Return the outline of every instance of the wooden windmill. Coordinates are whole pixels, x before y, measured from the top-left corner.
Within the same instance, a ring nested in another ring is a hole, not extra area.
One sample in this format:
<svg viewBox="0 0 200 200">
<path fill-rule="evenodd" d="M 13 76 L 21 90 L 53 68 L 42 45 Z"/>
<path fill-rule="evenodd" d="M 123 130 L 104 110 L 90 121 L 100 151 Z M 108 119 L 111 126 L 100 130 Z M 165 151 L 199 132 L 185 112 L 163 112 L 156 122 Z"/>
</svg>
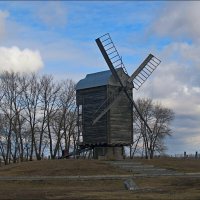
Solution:
<svg viewBox="0 0 200 200">
<path fill-rule="evenodd" d="M 150 53 L 133 74 L 129 76 L 120 56 L 109 34 L 108 33 L 95 40 L 110 70 L 91 74 L 89 74 L 83 79 L 78 82 L 76 88 L 76 96 L 78 109 L 79 123 L 79 130 L 82 134 L 83 142 L 80 144 L 82 148 L 90 147 L 94 149 L 94 158 L 103 157 L 109 159 L 121 159 L 123 156 L 123 147 L 129 145 L 133 142 L 132 135 L 133 137 L 133 109 L 135 110 L 146 127 L 151 132 L 150 128 L 144 119 L 136 105 L 133 99 L 133 88 L 138 90 L 160 63 L 161 61 Z"/>
</svg>

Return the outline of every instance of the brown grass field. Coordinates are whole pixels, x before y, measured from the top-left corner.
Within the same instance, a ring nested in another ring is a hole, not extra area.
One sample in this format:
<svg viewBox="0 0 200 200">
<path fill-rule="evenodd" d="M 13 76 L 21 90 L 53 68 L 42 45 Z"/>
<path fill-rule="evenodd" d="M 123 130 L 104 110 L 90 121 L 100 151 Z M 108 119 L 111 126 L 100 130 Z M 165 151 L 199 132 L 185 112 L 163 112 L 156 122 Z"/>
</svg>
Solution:
<svg viewBox="0 0 200 200">
<path fill-rule="evenodd" d="M 134 179 L 140 189 L 133 191 L 129 191 L 124 188 L 123 180 L 86 180 L 88 181 L 74 180 L 32 181 L 0 181 L 0 199 L 78 199 L 114 199 L 149 200 L 200 200 L 200 178 L 178 177 L 165 177 L 139 178 Z M 71 175 L 108 175 L 131 174 L 116 168 L 115 168 L 102 161 L 90 160 L 74 160 L 70 159 L 68 160 L 53 160 L 35 161 L 9 165 L 10 166 L 4 166 L 0 168 L 0 176 L 54 176 Z M 195 172 L 200 172 L 200 160 L 181 160 L 168 158 L 166 159 L 140 160 L 142 162 L 171 169 L 177 169 L 178 171 Z"/>
<path fill-rule="evenodd" d="M 200 159 L 193 159 L 175 158 L 156 158 L 151 160 L 143 159 L 135 159 L 138 161 L 144 164 L 150 164 L 154 165 L 158 167 L 162 167 L 168 169 L 176 170 L 176 171 L 189 173 L 192 172 L 200 172 Z"/>
</svg>

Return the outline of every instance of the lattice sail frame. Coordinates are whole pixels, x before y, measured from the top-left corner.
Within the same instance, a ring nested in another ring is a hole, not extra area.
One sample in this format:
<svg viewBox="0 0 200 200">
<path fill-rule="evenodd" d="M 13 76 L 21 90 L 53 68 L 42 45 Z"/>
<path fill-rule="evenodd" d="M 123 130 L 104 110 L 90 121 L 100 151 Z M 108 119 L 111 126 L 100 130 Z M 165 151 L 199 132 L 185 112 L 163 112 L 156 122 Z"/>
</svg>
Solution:
<svg viewBox="0 0 200 200">
<path fill-rule="evenodd" d="M 134 86 L 134 88 L 138 90 L 141 86 L 147 79 L 157 67 L 160 63 L 161 61 L 157 58 L 154 55 L 150 54 L 148 56 L 141 64 L 133 74 L 128 79 L 125 85 L 123 83 L 116 70 L 117 67 L 122 67 L 125 73 L 128 75 L 127 71 L 117 50 L 109 34 L 109 33 L 106 34 L 96 39 L 96 42 L 102 54 L 116 81 L 120 83 L 121 87 L 121 91 L 112 103 L 105 109 L 93 120 L 93 124 L 95 124 L 105 113 L 109 111 L 112 106 L 118 100 L 120 96 L 124 93 L 133 105 L 140 118 L 144 123 L 150 133 L 152 133 L 152 131 L 145 120 L 133 99 L 128 94 L 126 86 L 130 83 L 133 82 Z"/>
</svg>

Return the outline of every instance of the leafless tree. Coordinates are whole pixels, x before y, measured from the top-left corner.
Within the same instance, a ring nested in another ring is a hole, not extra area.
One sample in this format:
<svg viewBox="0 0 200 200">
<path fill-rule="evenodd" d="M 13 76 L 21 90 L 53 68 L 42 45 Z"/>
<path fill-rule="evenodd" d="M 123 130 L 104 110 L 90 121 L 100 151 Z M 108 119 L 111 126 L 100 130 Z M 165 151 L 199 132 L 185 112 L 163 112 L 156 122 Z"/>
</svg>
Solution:
<svg viewBox="0 0 200 200">
<path fill-rule="evenodd" d="M 48 129 L 49 136 L 50 140 L 50 153 L 52 158 L 54 158 L 64 149 L 68 151 L 69 151 L 70 145 L 73 139 L 73 134 L 75 134 L 74 130 L 75 130 L 76 115 L 75 96 L 75 84 L 70 80 L 68 80 L 61 83 L 58 97 L 55 110 L 54 115 L 49 122 L 50 123 Z"/>
<path fill-rule="evenodd" d="M 25 110 L 24 117 L 27 123 L 27 129 L 29 129 L 30 137 L 31 137 L 30 149 L 30 161 L 31 159 L 32 161 L 34 152 L 35 152 L 37 159 L 40 159 L 40 156 L 38 152 L 37 139 L 36 141 L 37 126 L 39 122 L 38 119 L 38 115 L 40 114 L 39 105 L 39 100 L 41 90 L 41 86 L 36 75 L 37 74 L 32 74 L 31 76 L 23 77 L 23 85 L 25 86 L 23 92 L 23 103 L 25 106 Z"/>
<path fill-rule="evenodd" d="M 3 94 L 1 97 L 0 110 L 2 120 L 3 124 L 1 124 L 2 130 L 1 128 L 2 133 L 1 137 L 2 137 L 1 143 L 7 144 L 3 146 L 7 148 L 3 150 L 6 152 L 5 160 L 5 164 L 11 163 L 10 162 L 12 156 L 13 162 L 17 162 L 17 157 L 23 157 L 23 148 L 22 133 L 21 128 L 23 121 L 20 115 L 23 110 L 24 109 L 22 104 L 21 103 L 21 99 L 22 87 L 21 89 L 19 74 L 15 73 L 11 73 L 5 72 L 1 74 L 0 81 L 0 87 Z M 14 143 L 14 148 L 12 144 L 12 143 Z"/>
<path fill-rule="evenodd" d="M 76 119 L 75 88 L 75 84 L 72 80 L 59 81 L 55 81 L 52 76 L 46 75 L 40 76 L 37 74 L 20 74 L 12 72 L 5 72 L 0 75 L 0 158 L 7 164 L 14 162 L 37 159 L 39 160 L 43 158 L 43 156 L 49 154 L 51 158 L 59 157 L 63 149 L 70 151 L 76 150 L 78 138 L 77 132 Z"/>
<path fill-rule="evenodd" d="M 146 120 L 152 131 L 152 133 L 150 133 L 144 124 L 139 118 L 136 113 L 134 116 L 134 139 L 133 144 L 131 147 L 131 156 L 132 156 L 137 152 L 135 151 L 141 150 L 142 155 L 144 154 L 146 158 L 153 158 L 156 151 L 157 152 L 161 153 L 166 149 L 164 144 L 164 140 L 166 137 L 171 135 L 172 131 L 170 127 L 170 124 L 174 118 L 174 112 L 170 109 L 165 107 L 158 103 L 154 103 L 151 99 L 138 99 L 136 103 L 139 109 L 145 120 Z"/>
<path fill-rule="evenodd" d="M 54 81 L 52 76 L 49 76 L 45 75 L 40 78 L 40 85 L 41 89 L 40 94 L 39 100 L 40 98 L 39 113 L 38 120 L 39 122 L 37 126 L 38 126 L 38 133 L 39 131 L 38 138 L 38 159 L 42 159 L 41 158 L 44 153 L 46 147 L 50 145 L 51 151 L 50 150 L 52 156 L 52 143 L 51 130 L 50 125 L 53 118 L 54 118 L 57 111 L 58 97 L 60 89 L 60 84 L 56 84 Z"/>
</svg>

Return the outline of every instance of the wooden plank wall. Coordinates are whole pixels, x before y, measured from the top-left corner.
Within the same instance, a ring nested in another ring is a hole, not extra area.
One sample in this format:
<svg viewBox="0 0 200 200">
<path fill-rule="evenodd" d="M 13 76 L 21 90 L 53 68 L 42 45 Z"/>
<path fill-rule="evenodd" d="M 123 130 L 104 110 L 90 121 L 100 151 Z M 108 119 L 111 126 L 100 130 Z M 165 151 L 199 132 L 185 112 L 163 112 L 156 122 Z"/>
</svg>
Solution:
<svg viewBox="0 0 200 200">
<path fill-rule="evenodd" d="M 103 86 L 99 87 L 82 90 L 77 91 L 77 95 L 78 103 L 82 103 L 82 116 L 83 120 L 82 124 L 83 132 L 83 143 L 86 144 L 92 145 L 103 143 L 107 143 L 107 115 L 103 116 L 96 124 L 92 125 L 92 120 L 98 115 L 94 115 L 95 113 L 99 108 L 105 100 L 107 97 L 107 91 L 106 86 Z M 107 105 L 106 103 L 99 111 L 98 113 L 100 113 Z"/>
<path fill-rule="evenodd" d="M 110 110 L 108 119 L 108 132 L 109 142 L 112 144 L 130 144 L 132 143 L 133 121 L 133 109 L 132 105 L 124 93 L 122 97 Z M 114 86 L 109 86 L 109 88 L 108 90 L 109 94 L 113 94 L 113 93 L 117 95 L 118 93 L 118 89 Z M 129 93 L 132 98 L 132 90 L 129 90 Z"/>
<path fill-rule="evenodd" d="M 77 98 L 79 105 L 82 104 L 82 115 L 83 119 L 82 123 L 83 133 L 83 143 L 91 145 L 102 144 L 104 143 L 113 145 L 126 144 L 131 144 L 133 135 L 132 136 L 133 130 L 133 109 L 132 105 L 128 99 L 124 94 L 120 101 L 113 105 L 109 112 L 102 117 L 95 125 L 92 125 L 92 120 L 100 113 L 104 110 L 109 103 L 113 101 L 115 97 L 110 99 L 110 101 L 101 108 L 95 116 L 95 111 L 97 111 L 102 104 L 106 100 L 108 95 L 115 96 L 119 93 L 119 87 L 115 86 L 102 86 L 99 87 L 81 90 L 77 91 Z M 131 97 L 132 97 L 132 90 L 128 90 Z"/>
</svg>

